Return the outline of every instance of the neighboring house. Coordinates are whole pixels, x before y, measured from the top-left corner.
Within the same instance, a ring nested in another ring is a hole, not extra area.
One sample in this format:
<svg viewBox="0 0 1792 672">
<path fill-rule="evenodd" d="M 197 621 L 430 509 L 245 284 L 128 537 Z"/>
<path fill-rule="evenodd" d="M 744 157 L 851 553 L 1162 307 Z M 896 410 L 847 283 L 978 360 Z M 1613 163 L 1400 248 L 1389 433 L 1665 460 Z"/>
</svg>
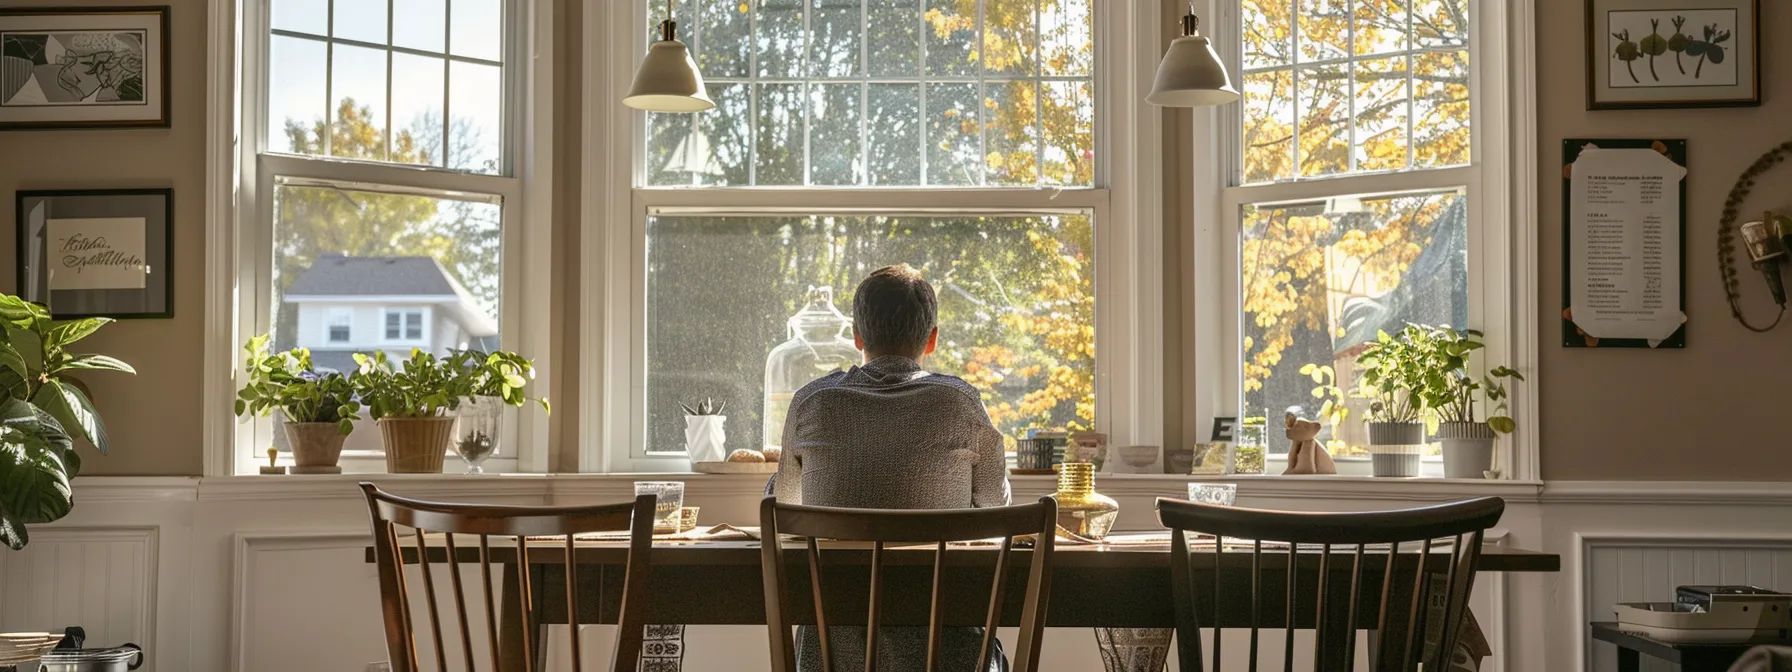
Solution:
<svg viewBox="0 0 1792 672">
<path fill-rule="evenodd" d="M 473 297 L 435 259 L 427 257 L 358 257 L 326 253 L 288 287 L 283 301 L 297 307 L 296 345 L 311 349 L 315 367 L 346 372 L 355 369 L 351 353 L 384 350 L 397 360 L 408 357 L 412 347 L 439 354 L 450 349 L 495 350 L 498 345 L 498 327 Z"/>
</svg>

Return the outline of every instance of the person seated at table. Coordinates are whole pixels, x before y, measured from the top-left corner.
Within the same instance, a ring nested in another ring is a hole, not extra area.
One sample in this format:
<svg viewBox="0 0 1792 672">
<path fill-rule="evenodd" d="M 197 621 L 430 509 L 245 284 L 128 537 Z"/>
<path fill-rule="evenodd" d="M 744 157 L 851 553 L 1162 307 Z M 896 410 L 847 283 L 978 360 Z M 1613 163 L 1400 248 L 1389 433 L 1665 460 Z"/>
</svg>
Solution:
<svg viewBox="0 0 1792 672">
<path fill-rule="evenodd" d="M 898 265 L 874 270 L 856 289 L 853 304 L 855 344 L 863 352 L 863 364 L 819 378 L 796 392 L 789 407 L 781 442 L 784 451 L 779 470 L 768 485 L 780 502 L 820 506 L 891 509 L 933 509 L 1004 506 L 1010 501 L 1003 442 L 973 386 L 959 378 L 923 370 L 922 361 L 935 350 L 938 341 L 937 300 L 933 287 L 908 265 Z M 923 669 L 927 650 L 926 628 L 883 628 L 878 637 L 878 669 L 892 672 Z M 982 636 L 982 628 L 948 628 L 942 635 L 940 669 L 964 670 L 974 666 Z M 836 670 L 864 670 L 864 628 L 834 627 L 830 636 Z M 811 628 L 799 628 L 799 671 L 820 671 L 819 639 Z M 1007 670 L 1005 655 L 993 655 L 991 670 Z"/>
</svg>

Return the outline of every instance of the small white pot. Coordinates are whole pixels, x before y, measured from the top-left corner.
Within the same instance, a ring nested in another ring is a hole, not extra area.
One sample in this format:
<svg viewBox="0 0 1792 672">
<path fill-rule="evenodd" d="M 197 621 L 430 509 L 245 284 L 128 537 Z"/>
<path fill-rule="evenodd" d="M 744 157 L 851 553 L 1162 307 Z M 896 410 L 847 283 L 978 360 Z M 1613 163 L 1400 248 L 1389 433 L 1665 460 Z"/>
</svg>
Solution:
<svg viewBox="0 0 1792 672">
<path fill-rule="evenodd" d="M 726 460 L 727 456 L 724 425 L 727 417 L 718 415 L 686 415 L 685 420 L 686 425 L 685 434 L 688 459 L 693 463 L 704 462 L 721 462 Z"/>
<path fill-rule="evenodd" d="M 1485 472 L 1493 468 L 1493 457 L 1496 434 L 1485 422 L 1442 422 L 1434 436 L 1441 441 L 1445 478 L 1484 478 Z"/>
</svg>

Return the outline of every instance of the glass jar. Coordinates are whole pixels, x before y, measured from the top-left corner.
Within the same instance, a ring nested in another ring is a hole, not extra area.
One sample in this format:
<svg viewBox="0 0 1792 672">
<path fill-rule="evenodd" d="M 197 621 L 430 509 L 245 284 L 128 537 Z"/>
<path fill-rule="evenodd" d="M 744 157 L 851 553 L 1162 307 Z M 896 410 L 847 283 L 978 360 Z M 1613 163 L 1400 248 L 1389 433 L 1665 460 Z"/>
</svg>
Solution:
<svg viewBox="0 0 1792 672">
<path fill-rule="evenodd" d="M 835 307 L 832 287 L 811 287 L 807 291 L 803 307 L 788 320 L 789 339 L 772 349 L 767 358 L 764 377 L 765 394 L 762 445 L 768 448 L 780 447 L 785 418 L 794 393 L 810 382 L 833 371 L 847 369 L 862 359 L 847 331 L 852 322 Z"/>
<path fill-rule="evenodd" d="M 500 398 L 489 396 L 478 396 L 462 401 L 456 411 L 457 423 L 453 447 L 455 453 L 466 463 L 468 475 L 485 473 L 480 463 L 497 452 L 504 404 Z"/>
<path fill-rule="evenodd" d="M 1094 465 L 1086 462 L 1071 462 L 1060 464 L 1055 497 L 1058 506 L 1057 523 L 1060 528 L 1076 535 L 1098 540 L 1106 537 L 1111 530 L 1119 511 L 1119 505 L 1115 500 L 1094 491 Z"/>
</svg>

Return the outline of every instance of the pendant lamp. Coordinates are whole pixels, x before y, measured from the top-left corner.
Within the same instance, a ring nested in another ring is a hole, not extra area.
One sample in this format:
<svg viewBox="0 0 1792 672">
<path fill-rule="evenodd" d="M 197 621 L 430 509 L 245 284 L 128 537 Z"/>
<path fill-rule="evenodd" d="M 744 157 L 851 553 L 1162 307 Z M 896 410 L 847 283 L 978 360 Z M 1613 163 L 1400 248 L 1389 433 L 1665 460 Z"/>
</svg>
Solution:
<svg viewBox="0 0 1792 672">
<path fill-rule="evenodd" d="M 1209 39 L 1198 32 L 1199 21 L 1191 4 L 1190 13 L 1181 19 L 1182 36 L 1174 40 L 1163 58 L 1157 71 L 1153 90 L 1146 99 L 1151 104 L 1169 107 L 1202 107 L 1222 105 L 1237 101 L 1240 97 Z"/>
<path fill-rule="evenodd" d="M 667 18 L 660 23 L 661 39 L 653 44 L 639 66 L 629 92 L 622 102 L 628 107 L 655 112 L 697 112 L 715 108 L 715 103 L 707 94 L 702 75 L 685 44 L 676 39 L 676 23 L 673 19 L 672 0 L 668 0 Z"/>
</svg>

